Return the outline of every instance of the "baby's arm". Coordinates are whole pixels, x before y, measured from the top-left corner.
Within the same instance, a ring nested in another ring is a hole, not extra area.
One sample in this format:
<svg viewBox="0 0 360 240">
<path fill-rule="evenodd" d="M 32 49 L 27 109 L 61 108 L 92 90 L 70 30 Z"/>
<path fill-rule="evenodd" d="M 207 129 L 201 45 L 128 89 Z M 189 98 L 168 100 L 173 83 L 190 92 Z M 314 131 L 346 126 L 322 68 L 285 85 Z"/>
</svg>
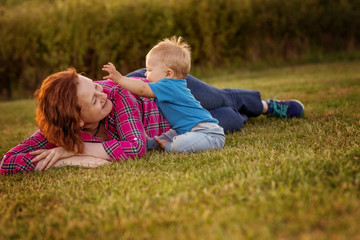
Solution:
<svg viewBox="0 0 360 240">
<path fill-rule="evenodd" d="M 152 98 L 156 97 L 148 84 L 139 79 L 128 78 L 128 77 L 123 76 L 118 72 L 113 64 L 109 62 L 108 64 L 104 65 L 102 69 L 104 71 L 108 71 L 109 75 L 102 78 L 104 79 L 109 79 L 116 83 L 127 90 L 139 96 L 144 97 Z"/>
</svg>

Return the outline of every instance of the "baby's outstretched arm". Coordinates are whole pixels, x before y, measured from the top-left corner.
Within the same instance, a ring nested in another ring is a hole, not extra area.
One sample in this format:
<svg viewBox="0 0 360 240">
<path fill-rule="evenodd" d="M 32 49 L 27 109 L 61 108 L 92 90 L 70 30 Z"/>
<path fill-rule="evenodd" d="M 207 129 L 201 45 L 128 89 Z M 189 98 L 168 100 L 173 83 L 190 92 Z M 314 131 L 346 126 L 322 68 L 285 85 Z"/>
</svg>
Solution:
<svg viewBox="0 0 360 240">
<path fill-rule="evenodd" d="M 113 64 L 109 62 L 109 63 L 103 66 L 102 70 L 108 72 L 109 74 L 108 76 L 104 76 L 103 79 L 109 79 L 116 83 L 127 90 L 139 96 L 145 97 L 152 98 L 156 97 L 151 89 L 148 84 L 139 79 L 128 78 L 128 77 L 123 76 L 118 72 Z"/>
<path fill-rule="evenodd" d="M 106 71 L 110 74 L 107 76 L 103 77 L 103 79 L 109 79 L 116 83 L 120 85 L 121 79 L 123 77 L 120 72 L 117 71 L 115 66 L 110 62 L 107 63 L 109 64 L 104 65 L 102 69 L 104 71 Z"/>
</svg>

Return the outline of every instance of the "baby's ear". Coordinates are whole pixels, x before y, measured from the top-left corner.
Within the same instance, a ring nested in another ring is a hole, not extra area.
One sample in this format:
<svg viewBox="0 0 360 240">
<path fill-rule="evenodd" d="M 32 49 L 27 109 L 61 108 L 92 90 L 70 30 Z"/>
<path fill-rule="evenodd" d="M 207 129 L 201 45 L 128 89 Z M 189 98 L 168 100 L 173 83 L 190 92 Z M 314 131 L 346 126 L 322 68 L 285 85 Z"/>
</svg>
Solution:
<svg viewBox="0 0 360 240">
<path fill-rule="evenodd" d="M 166 77 L 169 78 L 173 78 L 174 76 L 174 71 L 173 70 L 169 68 L 169 69 L 166 70 Z"/>
</svg>

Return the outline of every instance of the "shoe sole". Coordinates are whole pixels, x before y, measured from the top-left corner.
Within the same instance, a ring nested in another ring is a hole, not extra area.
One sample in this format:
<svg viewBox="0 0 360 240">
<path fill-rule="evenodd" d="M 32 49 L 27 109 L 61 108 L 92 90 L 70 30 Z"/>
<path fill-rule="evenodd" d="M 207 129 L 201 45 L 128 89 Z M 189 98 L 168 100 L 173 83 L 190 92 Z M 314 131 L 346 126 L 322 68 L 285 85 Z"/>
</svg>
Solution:
<svg viewBox="0 0 360 240">
<path fill-rule="evenodd" d="M 302 110 L 301 114 L 299 118 L 302 118 L 304 115 L 305 108 L 303 104 L 299 101 L 295 99 L 290 100 L 296 102 L 301 105 L 302 109 Z"/>
</svg>

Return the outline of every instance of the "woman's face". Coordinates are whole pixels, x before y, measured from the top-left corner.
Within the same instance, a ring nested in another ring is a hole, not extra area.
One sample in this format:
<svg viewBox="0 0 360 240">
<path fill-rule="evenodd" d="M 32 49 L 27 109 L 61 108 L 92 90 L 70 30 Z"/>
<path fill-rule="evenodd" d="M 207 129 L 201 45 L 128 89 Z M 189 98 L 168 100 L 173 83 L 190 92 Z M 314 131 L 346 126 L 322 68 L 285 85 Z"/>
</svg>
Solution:
<svg viewBox="0 0 360 240">
<path fill-rule="evenodd" d="M 97 126 L 99 122 L 107 116 L 111 111 L 113 106 L 111 101 L 107 99 L 107 94 L 103 92 L 103 88 L 99 85 L 95 83 L 90 79 L 81 75 L 78 75 L 78 83 L 77 92 L 78 102 L 81 107 L 81 113 L 80 115 L 81 119 L 80 126 L 82 127 L 89 128 L 93 126 L 91 125 Z"/>
</svg>

